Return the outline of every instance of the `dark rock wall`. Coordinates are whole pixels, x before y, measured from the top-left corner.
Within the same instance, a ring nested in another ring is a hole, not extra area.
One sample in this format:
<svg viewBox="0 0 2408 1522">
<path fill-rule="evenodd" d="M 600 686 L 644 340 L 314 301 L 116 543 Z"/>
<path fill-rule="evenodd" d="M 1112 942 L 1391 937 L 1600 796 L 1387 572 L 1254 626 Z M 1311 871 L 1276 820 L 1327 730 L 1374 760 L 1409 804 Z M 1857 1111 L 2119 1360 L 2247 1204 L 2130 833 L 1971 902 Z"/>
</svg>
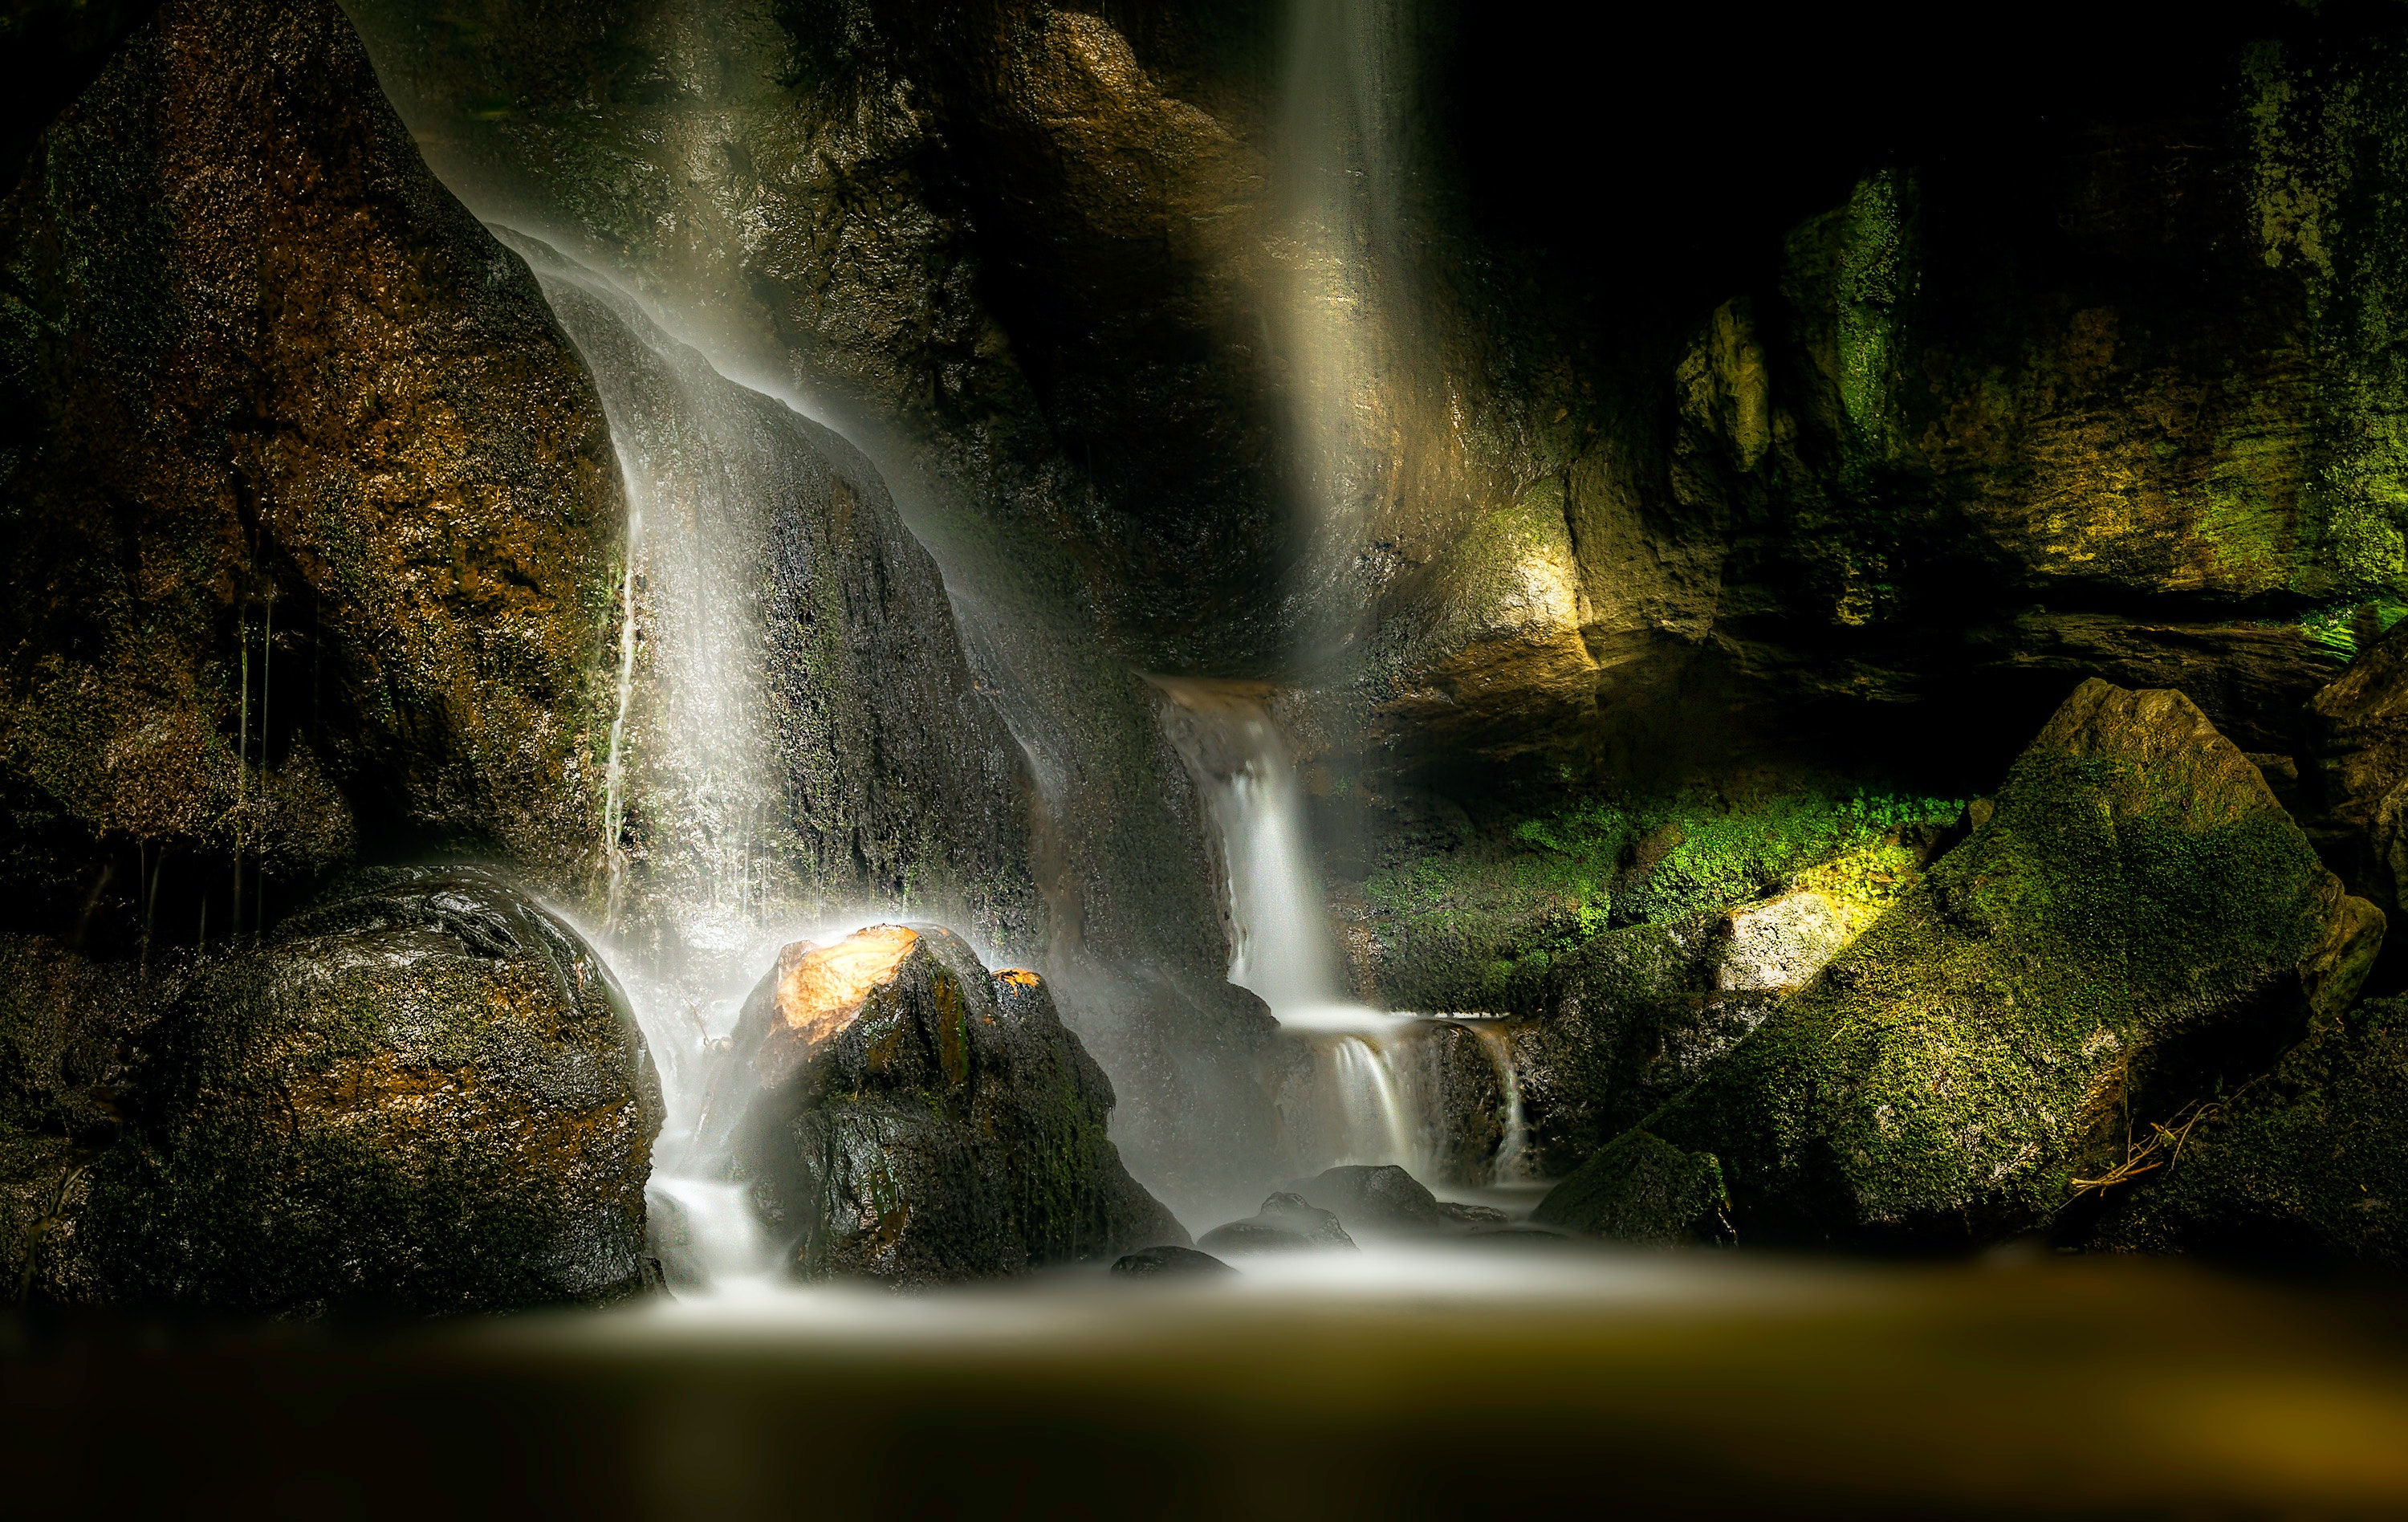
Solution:
<svg viewBox="0 0 2408 1522">
<path fill-rule="evenodd" d="M 600 408 L 528 274 L 426 173 L 342 17 L 331 7 L 170 5 L 136 32 L 43 137 L 0 208 L 0 501 L 9 522 L 0 701 L 0 797 L 9 839 L 0 880 L 11 921 L 112 951 L 251 929 L 356 850 L 452 845 L 506 853 L 552 884 L 584 887 L 596 861 L 604 656 L 621 502 Z"/>
</svg>

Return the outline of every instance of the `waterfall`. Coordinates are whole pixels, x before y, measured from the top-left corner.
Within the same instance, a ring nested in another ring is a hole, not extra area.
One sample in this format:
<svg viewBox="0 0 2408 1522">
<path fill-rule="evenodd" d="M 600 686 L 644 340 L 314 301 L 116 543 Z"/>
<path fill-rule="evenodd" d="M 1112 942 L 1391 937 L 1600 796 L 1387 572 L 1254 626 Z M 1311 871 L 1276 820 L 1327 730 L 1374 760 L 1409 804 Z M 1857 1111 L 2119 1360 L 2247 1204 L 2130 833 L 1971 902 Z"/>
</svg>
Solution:
<svg viewBox="0 0 2408 1522">
<path fill-rule="evenodd" d="M 1467 1022 L 1464 1027 L 1472 1032 L 1495 1066 L 1504 1098 L 1504 1134 L 1490 1167 L 1490 1184 L 1502 1184 L 1521 1182 L 1525 1176 L 1523 1158 L 1528 1141 L 1527 1127 L 1512 1043 L 1506 1032 L 1488 1024 Z"/>
<path fill-rule="evenodd" d="M 1191 768 L 1218 837 L 1226 883 L 1230 947 L 1229 980 L 1259 996 L 1282 1025 L 1308 1045 L 1312 1081 L 1302 1102 L 1311 1112 L 1291 1126 L 1307 1137 L 1299 1162 L 1421 1165 L 1423 1149 L 1410 1085 L 1398 1066 L 1414 1022 L 1348 999 L 1311 853 L 1304 796 L 1285 737 L 1267 706 L 1269 689 L 1251 683 L 1155 678 L 1167 699 L 1165 728 Z"/>
<path fill-rule="evenodd" d="M 593 376 L 611 433 L 628 504 L 626 560 L 618 580 L 621 628 L 605 783 L 603 923 L 587 928 L 624 986 L 662 1075 L 666 1113 L 647 1197 L 669 1281 L 682 1289 L 764 1277 L 775 1256 L 743 1186 L 727 1177 L 728 1128 L 703 1129 L 706 1104 L 742 1001 L 781 943 L 832 908 L 791 865 L 809 856 L 806 844 L 779 830 L 781 783 L 771 748 L 781 718 L 766 627 L 773 581 L 771 519 L 791 503 L 807 502 L 817 481 L 803 466 L 810 425 L 776 402 L 722 378 L 699 353 L 666 336 L 626 293 L 539 242 L 497 230 L 529 263 L 554 314 Z"/>
</svg>

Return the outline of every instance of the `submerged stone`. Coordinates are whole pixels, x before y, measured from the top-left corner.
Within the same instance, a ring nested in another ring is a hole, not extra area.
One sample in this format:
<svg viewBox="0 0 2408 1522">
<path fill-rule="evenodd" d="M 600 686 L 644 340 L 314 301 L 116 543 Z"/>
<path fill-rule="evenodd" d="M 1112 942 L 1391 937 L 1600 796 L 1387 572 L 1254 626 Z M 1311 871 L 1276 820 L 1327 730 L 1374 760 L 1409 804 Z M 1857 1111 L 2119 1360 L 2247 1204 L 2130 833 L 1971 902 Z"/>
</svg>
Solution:
<svg viewBox="0 0 2408 1522">
<path fill-rule="evenodd" d="M 150 1054 L 130 1098 L 133 1130 L 93 1168 L 75 1234 L 98 1296 L 289 1314 L 361 1304 L 426 1314 L 612 1301 L 645 1283 L 644 1190 L 662 1113 L 656 1078 L 642 1039 L 607 968 L 571 928 L 511 887 L 476 868 L 373 871 L 286 925 L 272 943 L 202 972 L 148 1034 Z"/>
<path fill-rule="evenodd" d="M 1133 1249 L 1188 1241 L 1173 1217 L 1128 1174 L 1106 1131 L 1114 1098 L 1111 1083 L 1058 1016 L 1042 979 L 1019 968 L 990 972 L 961 940 L 939 926 L 891 925 L 869 927 L 831 945 L 790 944 L 746 1004 L 735 1036 L 737 1059 L 708 1102 L 705 1128 L 729 1137 L 770 1232 L 794 1242 L 788 1268 L 804 1278 L 868 1277 L 906 1287 L 1013 1273 L 1054 1263 L 1116 1257 Z"/>
<path fill-rule="evenodd" d="M 1334 1213 L 1314 1206 L 1298 1193 L 1283 1191 L 1268 1197 L 1255 1216 L 1217 1227 L 1199 1239 L 1198 1245 L 1218 1252 L 1298 1251 L 1333 1249 L 1354 1251 L 1357 1247 Z"/>
<path fill-rule="evenodd" d="M 2333 1015 L 2352 999 L 2382 940 L 2382 914 L 2342 890 L 2247 758 L 2179 693 L 2127 691 L 2095 680 L 2081 685 L 2016 763 L 1990 817 L 1850 948 L 1698 1082 L 1562 1184 L 1540 1208 L 1538 1220 L 1652 1241 L 1694 1228 L 1701 1185 L 1662 1186 L 1717 1168 L 1742 1240 L 1948 1242 L 1989 1241 L 2040 1222 L 2123 1156 L 2123 1115 L 2263 1069 L 2315 1015 Z"/>
<path fill-rule="evenodd" d="M 1113 1263 L 1111 1272 L 1117 1276 L 1135 1277 L 1219 1275 L 1238 1271 L 1208 1253 L 1186 1247 L 1161 1245 L 1125 1255 Z"/>
</svg>

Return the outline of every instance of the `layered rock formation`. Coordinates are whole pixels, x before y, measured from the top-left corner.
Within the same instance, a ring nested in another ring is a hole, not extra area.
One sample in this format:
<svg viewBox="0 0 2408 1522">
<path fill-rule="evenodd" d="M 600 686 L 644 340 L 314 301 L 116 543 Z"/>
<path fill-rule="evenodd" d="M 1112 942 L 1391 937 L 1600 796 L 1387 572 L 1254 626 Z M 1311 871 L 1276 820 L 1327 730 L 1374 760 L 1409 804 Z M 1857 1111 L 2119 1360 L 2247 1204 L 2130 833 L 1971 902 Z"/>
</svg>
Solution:
<svg viewBox="0 0 2408 1522">
<path fill-rule="evenodd" d="M 789 1242 L 787 1271 L 803 1277 L 861 1276 L 905 1287 L 1026 1271 L 1045 1264 L 1115 1258 L 1134 1249 L 1188 1242 L 1184 1230 L 1125 1170 L 1107 1132 L 1113 1086 L 1058 1017 L 1042 979 L 1018 968 L 990 972 L 957 937 L 934 926 L 880 926 L 830 945 L 791 944 L 746 1005 L 734 1039 L 736 1058 L 711 1095 L 705 1127 L 735 1136 L 738 1163 L 770 1230 Z"/>
<path fill-rule="evenodd" d="M 2353 1000 L 2383 939 L 2383 915 L 2327 872 L 2254 766 L 2178 693 L 2125 691 L 2095 680 L 2077 690 L 2017 763 L 1990 817 L 1864 935 L 1703 1077 L 1555 1189 L 1537 1216 L 1549 1224 L 1675 1237 L 1697 1220 L 1630 1221 L 1635 1178 L 1695 1179 L 1713 1165 L 1742 1240 L 1979 1242 L 2039 1224 L 2125 1160 L 2123 1119 L 2256 1074 L 2296 1041 L 2312 1014 L 2330 1019 Z M 1639 1191 L 1686 1210 L 1711 1192 L 1682 1182 Z"/>
</svg>

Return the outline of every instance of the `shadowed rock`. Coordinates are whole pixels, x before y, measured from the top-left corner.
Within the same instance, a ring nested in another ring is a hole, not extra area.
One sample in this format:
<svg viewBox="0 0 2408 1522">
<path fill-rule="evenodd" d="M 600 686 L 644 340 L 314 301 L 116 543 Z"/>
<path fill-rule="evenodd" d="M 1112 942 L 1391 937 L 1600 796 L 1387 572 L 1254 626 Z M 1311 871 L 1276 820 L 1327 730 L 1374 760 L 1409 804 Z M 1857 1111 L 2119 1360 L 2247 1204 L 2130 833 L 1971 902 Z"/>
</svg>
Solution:
<svg viewBox="0 0 2408 1522">
<path fill-rule="evenodd" d="M 1236 1253 L 1269 1251 L 1356 1250 L 1356 1245 L 1334 1213 L 1312 1205 L 1297 1193 L 1279 1192 L 1268 1197 L 1255 1216 L 1217 1227 L 1200 1238 L 1198 1245 L 1216 1252 Z"/>
<path fill-rule="evenodd" d="M 1438 1199 L 1404 1169 L 1395 1165 L 1346 1165 L 1330 1169 L 1310 1180 L 1299 1181 L 1291 1187 L 1295 1195 L 1363 1228 L 1398 1232 L 1426 1232 L 1446 1229 L 1452 1223 Z"/>
<path fill-rule="evenodd" d="M 1105 1130 L 1114 1100 L 1110 1082 L 1059 1019 L 1043 981 L 1023 969 L 989 972 L 958 937 L 931 925 L 869 927 L 831 945 L 791 944 L 745 1005 L 735 1037 L 735 1058 L 708 1100 L 707 1131 L 730 1135 L 770 1230 L 793 1242 L 789 1268 L 806 1278 L 862 1276 L 908 1286 L 1014 1273 L 1051 1263 L 1114 1257 L 1138 1246 L 1188 1241 L 1172 1216 L 1128 1175 Z"/>
</svg>

